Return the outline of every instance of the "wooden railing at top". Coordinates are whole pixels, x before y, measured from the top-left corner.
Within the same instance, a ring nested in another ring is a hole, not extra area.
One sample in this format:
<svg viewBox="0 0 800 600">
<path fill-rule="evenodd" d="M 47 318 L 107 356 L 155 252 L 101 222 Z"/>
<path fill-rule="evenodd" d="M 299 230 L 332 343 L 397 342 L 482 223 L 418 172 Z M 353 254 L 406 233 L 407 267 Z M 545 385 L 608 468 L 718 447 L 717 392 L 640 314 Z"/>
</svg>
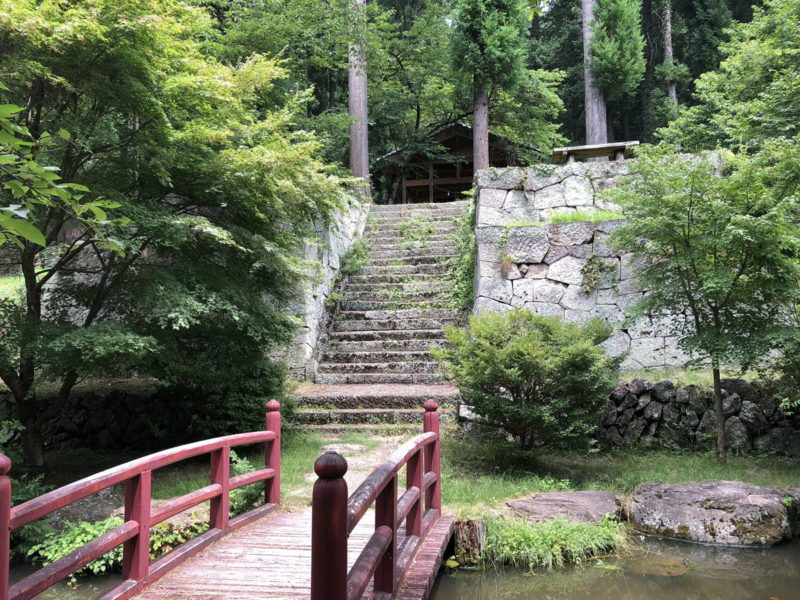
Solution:
<svg viewBox="0 0 800 600">
<path fill-rule="evenodd" d="M 362 597 L 373 577 L 373 598 L 392 598 L 402 581 L 418 546 L 441 512 L 441 478 L 438 404 L 429 399 L 424 405 L 424 432 L 401 446 L 348 497 L 344 476 L 347 470 L 347 461 L 336 452 L 328 452 L 317 460 L 314 467 L 319 478 L 313 488 L 312 513 L 311 600 L 356 600 Z M 375 506 L 375 530 L 351 569 L 347 571 L 347 548 L 349 535 L 374 502 Z M 398 472 L 406 465 L 406 490 L 398 500 Z M 405 534 L 400 547 L 398 532 L 405 520 Z"/>
<path fill-rule="evenodd" d="M 223 535 L 259 517 L 273 508 L 280 500 L 280 449 L 281 421 L 279 403 L 272 399 L 266 406 L 266 431 L 237 434 L 181 446 L 138 459 L 68 485 L 11 508 L 11 484 L 7 474 L 11 467 L 11 461 L 0 453 L 0 600 L 26 600 L 39 594 L 70 574 L 123 543 L 123 583 L 102 595 L 103 600 L 117 600 L 129 598 L 172 568 Z M 101 490 L 125 482 L 125 507 L 123 524 L 9 587 L 10 533 L 61 508 Z M 211 454 L 211 485 L 164 503 L 155 510 L 151 510 L 151 471 L 203 454 Z M 150 528 L 183 511 L 210 500 L 209 530 L 176 548 L 151 564 L 149 560 Z M 255 443 L 265 443 L 265 468 L 230 478 L 230 448 Z M 229 520 L 230 491 L 252 483 L 265 482 L 265 504 Z"/>
</svg>

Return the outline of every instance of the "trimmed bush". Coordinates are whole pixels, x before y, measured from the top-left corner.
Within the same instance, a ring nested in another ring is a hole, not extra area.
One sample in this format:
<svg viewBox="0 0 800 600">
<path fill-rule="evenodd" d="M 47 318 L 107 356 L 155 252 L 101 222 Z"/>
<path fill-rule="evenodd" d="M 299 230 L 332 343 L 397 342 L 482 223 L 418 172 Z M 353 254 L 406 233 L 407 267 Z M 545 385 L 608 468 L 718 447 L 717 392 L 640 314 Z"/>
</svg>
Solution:
<svg viewBox="0 0 800 600">
<path fill-rule="evenodd" d="M 594 320 L 582 326 L 555 318 L 537 316 L 526 310 L 519 309 L 502 313 L 486 312 L 470 318 L 466 328 L 450 327 L 445 331 L 449 346 L 434 351 L 449 378 L 457 384 L 464 400 L 488 425 L 500 428 L 516 437 L 525 450 L 542 445 L 576 448 L 588 448 L 600 413 L 607 404 L 608 394 L 614 389 L 617 364 L 597 345 L 610 335 L 612 329 L 602 321 Z"/>
</svg>

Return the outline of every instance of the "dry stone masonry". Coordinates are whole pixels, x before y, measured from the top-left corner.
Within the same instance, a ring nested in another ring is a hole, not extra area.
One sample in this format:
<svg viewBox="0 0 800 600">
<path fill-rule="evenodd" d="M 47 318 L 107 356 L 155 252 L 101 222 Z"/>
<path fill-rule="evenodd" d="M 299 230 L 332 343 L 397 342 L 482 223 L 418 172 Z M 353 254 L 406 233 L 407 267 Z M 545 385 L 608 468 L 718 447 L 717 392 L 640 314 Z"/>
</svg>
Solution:
<svg viewBox="0 0 800 600">
<path fill-rule="evenodd" d="M 606 446 L 680 447 L 684 448 L 710 446 L 716 434 L 717 416 L 713 408 L 712 390 L 692 385 L 678 388 L 669 380 L 652 383 L 635 378 L 631 383 L 619 386 L 612 394 L 601 424 L 599 439 Z M 779 396 L 770 384 L 730 378 L 722 380 L 723 396 L 723 410 L 726 428 L 726 446 L 736 452 L 754 452 L 800 456 L 800 415 L 789 414 L 780 408 Z"/>
<path fill-rule="evenodd" d="M 545 165 L 529 168 L 490 169 L 478 172 L 478 191 L 476 233 L 478 255 L 475 279 L 475 313 L 483 310 L 502 311 L 517 307 L 527 308 L 536 314 L 580 322 L 597 317 L 615 326 L 614 334 L 604 345 L 612 356 L 626 355 L 622 367 L 626 370 L 683 365 L 689 358 L 677 346 L 676 326 L 684 316 L 667 319 L 638 318 L 634 323 L 626 323 L 626 316 L 644 294 L 637 284 L 630 254 L 615 252 L 609 245 L 609 234 L 625 221 L 549 223 L 553 213 L 606 211 L 618 208 L 604 202 L 598 194 L 630 174 L 628 163 L 623 160 L 601 163 L 571 163 L 561 166 Z M 584 267 L 592 254 L 608 265 L 598 286 L 587 293 L 581 291 Z"/>
</svg>

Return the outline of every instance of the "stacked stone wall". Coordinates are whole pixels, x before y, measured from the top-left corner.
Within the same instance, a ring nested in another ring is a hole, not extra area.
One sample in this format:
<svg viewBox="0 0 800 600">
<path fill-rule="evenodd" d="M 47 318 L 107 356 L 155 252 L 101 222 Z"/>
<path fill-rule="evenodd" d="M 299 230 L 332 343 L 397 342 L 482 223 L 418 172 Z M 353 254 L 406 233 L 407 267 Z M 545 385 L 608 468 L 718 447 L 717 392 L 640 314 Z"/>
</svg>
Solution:
<svg viewBox="0 0 800 600">
<path fill-rule="evenodd" d="M 599 438 L 603 445 L 612 447 L 630 446 L 694 448 L 713 447 L 716 439 L 717 416 L 713 406 L 713 394 L 711 389 L 692 385 L 677 387 L 669 380 L 652 383 L 636 378 L 631 383 L 622 385 L 612 393 L 601 425 Z M 758 452 L 800 456 L 800 414 L 790 414 L 780 408 L 779 395 L 772 384 L 759 382 L 750 383 L 740 379 L 722 379 L 723 413 L 725 420 L 727 448 L 737 452 Z"/>
<path fill-rule="evenodd" d="M 550 223 L 553 214 L 579 210 L 589 212 L 619 210 L 616 206 L 604 202 L 600 193 L 631 174 L 627 160 L 602 163 L 571 163 L 562 166 L 546 165 L 530 168 L 491 169 L 479 172 L 476 228 L 477 250 L 474 311 L 502 311 L 522 306 L 539 315 L 559 317 L 567 321 L 583 322 L 599 317 L 615 327 L 614 334 L 604 345 L 613 356 L 625 355 L 623 370 L 681 366 L 690 358 L 677 347 L 683 315 L 656 319 L 648 317 L 629 320 L 631 309 L 646 294 L 637 283 L 631 254 L 615 251 L 609 244 L 609 235 L 625 221 Z M 583 269 L 592 254 L 608 265 L 599 284 L 587 292 L 582 291 Z"/>
</svg>

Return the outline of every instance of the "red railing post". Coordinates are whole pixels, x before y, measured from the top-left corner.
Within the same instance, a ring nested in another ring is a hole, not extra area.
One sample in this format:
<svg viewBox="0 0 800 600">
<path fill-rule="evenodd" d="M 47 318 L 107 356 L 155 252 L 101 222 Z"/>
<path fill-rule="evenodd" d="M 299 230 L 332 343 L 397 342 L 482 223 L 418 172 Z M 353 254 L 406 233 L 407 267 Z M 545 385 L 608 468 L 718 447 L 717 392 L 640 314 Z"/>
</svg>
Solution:
<svg viewBox="0 0 800 600">
<path fill-rule="evenodd" d="M 274 399 L 268 402 L 266 406 L 266 431 L 274 431 L 276 438 L 271 442 L 267 442 L 265 446 L 265 467 L 274 469 L 275 474 L 273 479 L 265 482 L 265 503 L 280 503 L 280 480 L 281 458 L 281 425 L 280 404 Z"/>
<path fill-rule="evenodd" d="M 0 600 L 8 600 L 9 596 L 9 572 L 10 550 L 10 522 L 11 500 L 11 481 L 7 475 L 11 468 L 12 464 L 11 460 L 0 452 Z"/>
<path fill-rule="evenodd" d="M 423 451 L 419 450 L 408 461 L 406 470 L 407 482 L 406 488 L 409 489 L 415 486 L 420 492 L 420 496 L 410 511 L 406 520 L 406 536 L 420 536 L 422 533 L 422 522 L 424 498 L 422 494 L 422 486 L 424 471 L 424 464 Z"/>
<path fill-rule="evenodd" d="M 138 525 L 138 534 L 133 538 L 125 542 L 123 546 L 123 580 L 141 581 L 147 577 L 149 571 L 151 488 L 151 471 L 147 469 L 138 475 L 127 480 L 125 484 L 125 506 L 124 515 L 125 521 L 136 521 Z"/>
<path fill-rule="evenodd" d="M 440 426 L 438 410 L 438 404 L 430 398 L 424 404 L 424 433 L 432 432 L 436 434 L 437 438 L 434 443 L 426 447 L 426 451 L 425 468 L 426 472 L 433 471 L 437 476 L 437 480 L 433 486 L 429 488 L 426 494 L 426 509 L 432 509 L 441 510 L 441 479 L 440 456 Z"/>
<path fill-rule="evenodd" d="M 391 540 L 389 546 L 379 561 L 374 574 L 374 591 L 378 593 L 387 593 L 394 594 L 396 584 L 397 526 L 397 475 L 394 475 L 376 498 L 375 513 L 375 530 L 384 525 L 392 529 Z"/>
<path fill-rule="evenodd" d="M 211 499 L 210 508 L 210 528 L 216 528 L 224 531 L 228 527 L 229 517 L 230 465 L 230 447 L 226 444 L 225 446 L 211 453 L 211 484 L 215 483 L 220 484 L 222 489 L 220 495 Z"/>
<path fill-rule="evenodd" d="M 348 491 L 344 476 L 347 471 L 347 461 L 336 452 L 327 452 L 317 459 L 313 468 L 319 479 L 314 484 L 312 498 L 311 600 L 346 600 L 348 572 L 347 565 L 347 542 L 348 538 L 347 521 Z"/>
</svg>

